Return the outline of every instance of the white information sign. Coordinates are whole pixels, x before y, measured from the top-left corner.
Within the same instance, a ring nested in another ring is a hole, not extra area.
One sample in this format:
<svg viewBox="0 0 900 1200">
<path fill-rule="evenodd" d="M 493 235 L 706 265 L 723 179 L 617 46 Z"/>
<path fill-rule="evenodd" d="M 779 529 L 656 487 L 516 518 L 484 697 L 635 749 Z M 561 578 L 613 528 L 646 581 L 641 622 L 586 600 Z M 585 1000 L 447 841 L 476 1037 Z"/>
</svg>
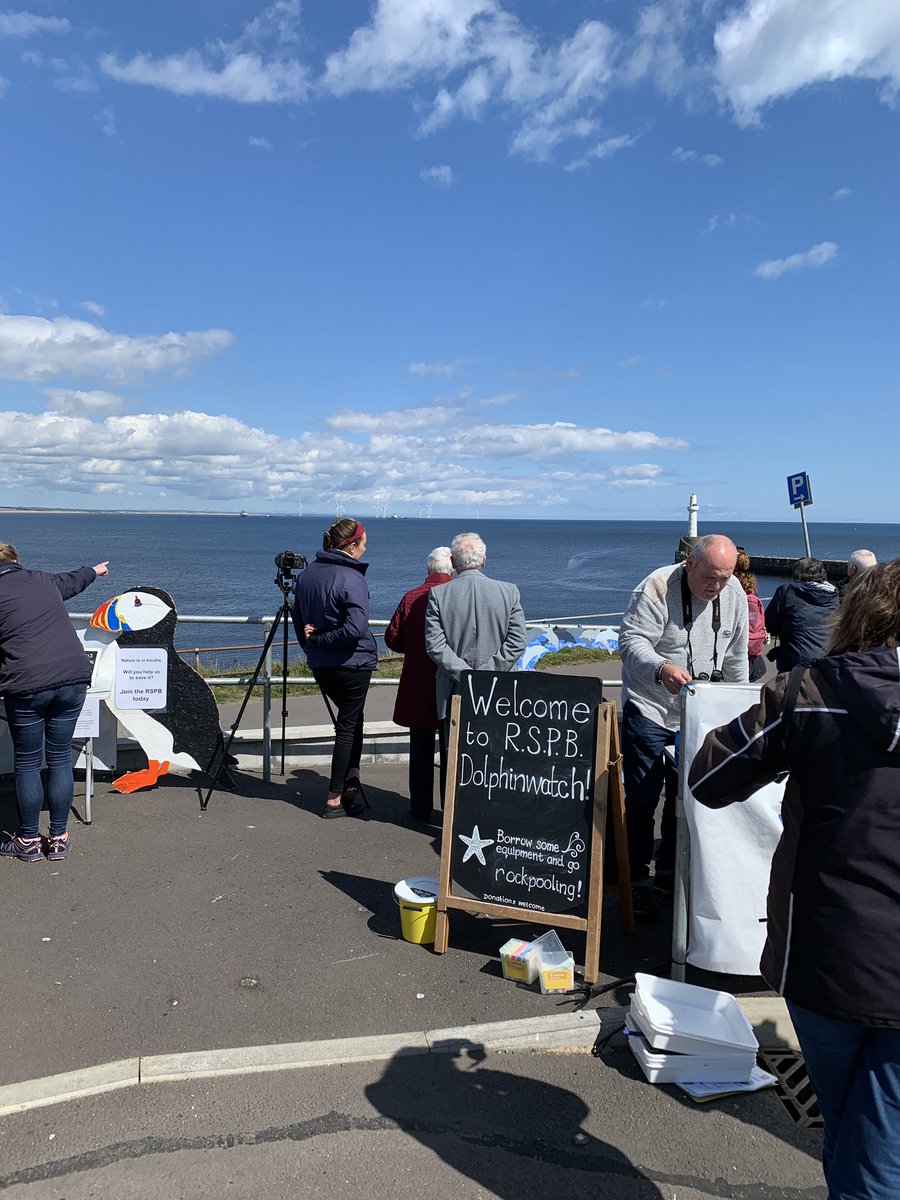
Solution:
<svg viewBox="0 0 900 1200">
<path fill-rule="evenodd" d="M 167 680 L 168 658 L 167 651 L 162 648 L 125 649 L 118 647 L 115 678 L 114 707 L 123 710 L 133 709 L 158 710 L 165 708 L 167 701 Z"/>
<path fill-rule="evenodd" d="M 784 784 L 771 783 L 756 791 L 748 800 L 715 811 L 696 803 L 685 782 L 684 807 L 690 833 L 690 895 L 688 963 L 712 972 L 756 976 L 766 933 L 766 902 L 772 857 L 782 833 L 781 808 Z M 759 699 L 760 687 L 752 684 L 693 683 L 685 696 L 681 742 L 686 772 L 708 731 L 737 717 Z"/>
<path fill-rule="evenodd" d="M 76 724 L 73 736 L 73 740 L 100 738 L 100 701 L 99 697 L 89 695 L 86 699 Z"/>
</svg>

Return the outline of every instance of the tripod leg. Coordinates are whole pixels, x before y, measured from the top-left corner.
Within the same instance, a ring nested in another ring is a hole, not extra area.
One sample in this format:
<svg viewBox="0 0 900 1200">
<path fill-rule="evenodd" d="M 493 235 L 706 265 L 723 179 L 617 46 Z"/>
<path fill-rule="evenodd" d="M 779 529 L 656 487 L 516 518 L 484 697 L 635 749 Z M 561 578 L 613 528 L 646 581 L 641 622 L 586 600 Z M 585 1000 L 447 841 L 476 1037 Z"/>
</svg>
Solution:
<svg viewBox="0 0 900 1200">
<path fill-rule="evenodd" d="M 288 623 L 286 615 L 283 624 L 283 641 L 282 678 L 281 683 L 282 705 L 281 749 L 281 776 L 285 776 L 285 753 L 287 706 L 288 651 Z M 285 609 L 288 602 L 285 598 Z"/>
<path fill-rule="evenodd" d="M 271 645 L 276 635 L 281 621 L 287 621 L 288 605 L 286 598 L 269 632 L 252 677 L 248 685 L 236 718 L 230 729 L 230 734 L 220 750 L 213 754 L 205 774 L 211 775 L 211 782 L 205 797 L 201 799 L 201 812 L 206 810 L 212 793 L 216 787 L 244 713 L 251 697 Z M 219 757 L 214 773 L 212 769 L 218 753 Z"/>
</svg>

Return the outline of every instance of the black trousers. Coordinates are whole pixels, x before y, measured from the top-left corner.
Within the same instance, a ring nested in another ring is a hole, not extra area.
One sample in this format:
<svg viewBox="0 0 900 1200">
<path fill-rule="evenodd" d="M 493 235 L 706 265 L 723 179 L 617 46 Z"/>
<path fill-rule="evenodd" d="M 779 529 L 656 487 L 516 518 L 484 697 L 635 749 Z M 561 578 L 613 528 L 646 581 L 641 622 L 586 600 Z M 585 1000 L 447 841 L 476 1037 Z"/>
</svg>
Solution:
<svg viewBox="0 0 900 1200">
<path fill-rule="evenodd" d="M 667 872 L 674 868 L 675 854 L 677 774 L 665 761 L 663 753 L 666 746 L 674 744 L 677 735 L 643 716 L 631 700 L 623 708 L 622 732 L 626 827 L 632 880 L 636 882 L 649 877 L 654 847 L 655 815 L 663 789 L 665 794 L 661 825 L 661 841 L 656 857 L 656 872 Z"/>
<path fill-rule="evenodd" d="M 440 759 L 439 775 L 441 805 L 445 794 L 447 750 L 443 722 L 439 729 L 409 729 L 409 791 L 411 816 L 425 821 L 431 817 L 433 806 L 435 737 L 437 733 Z"/>
<path fill-rule="evenodd" d="M 363 739 L 364 705 L 372 671 L 342 668 L 321 668 L 313 670 L 313 675 L 322 692 L 332 703 L 336 710 L 335 739 L 329 786 L 330 793 L 342 792 L 349 772 L 357 773 L 360 765 Z"/>
</svg>

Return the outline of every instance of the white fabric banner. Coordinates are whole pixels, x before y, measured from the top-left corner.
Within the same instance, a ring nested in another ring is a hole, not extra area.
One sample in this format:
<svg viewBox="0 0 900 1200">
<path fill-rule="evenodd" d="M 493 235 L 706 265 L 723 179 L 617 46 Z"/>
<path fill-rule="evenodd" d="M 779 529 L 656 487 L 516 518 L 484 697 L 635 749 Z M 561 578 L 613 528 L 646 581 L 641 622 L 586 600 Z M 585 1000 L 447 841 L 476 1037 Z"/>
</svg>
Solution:
<svg viewBox="0 0 900 1200">
<path fill-rule="evenodd" d="M 690 888 L 687 962 L 702 969 L 729 974 L 757 975 L 766 932 L 766 900 L 772 856 L 782 833 L 781 812 L 783 784 L 768 784 L 745 801 L 720 810 L 706 808 L 695 801 L 687 786 L 688 768 L 709 730 L 731 721 L 758 700 L 760 688 L 756 684 L 694 683 L 686 690 L 680 749 L 685 760 L 684 807 L 690 834 Z"/>
</svg>

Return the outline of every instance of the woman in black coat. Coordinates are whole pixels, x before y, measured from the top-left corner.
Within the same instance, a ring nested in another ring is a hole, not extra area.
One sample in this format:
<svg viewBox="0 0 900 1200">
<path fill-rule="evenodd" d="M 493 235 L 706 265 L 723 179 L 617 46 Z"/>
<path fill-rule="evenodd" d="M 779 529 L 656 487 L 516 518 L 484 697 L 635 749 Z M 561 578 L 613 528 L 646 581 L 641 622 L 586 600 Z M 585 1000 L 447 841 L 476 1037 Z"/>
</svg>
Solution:
<svg viewBox="0 0 900 1200">
<path fill-rule="evenodd" d="M 789 770 L 782 811 L 784 831 L 773 859 L 768 898 L 767 937 L 760 968 L 769 985 L 785 996 L 824 1119 L 823 1164 L 831 1200 L 896 1200 L 900 1195 L 900 559 L 865 572 L 842 605 L 824 657 L 803 672 L 793 716 L 784 718 L 789 675 L 780 675 L 764 687 L 759 702 L 727 726 L 711 731 L 690 767 L 689 785 L 696 800 L 714 809 L 744 799 L 783 770 Z"/>
<path fill-rule="evenodd" d="M 336 521 L 323 536 L 323 549 L 302 574 L 296 591 L 292 616 L 298 641 L 323 695 L 336 706 L 335 739 L 328 795 L 321 814 L 326 819 L 358 814 L 364 806 L 358 801 L 364 724 L 364 706 L 371 676 L 377 664 L 377 649 L 369 625 L 369 591 L 364 579 L 368 564 L 361 561 L 366 550 L 367 536 L 364 526 L 351 517 Z"/>
<path fill-rule="evenodd" d="M 765 627 L 769 634 L 777 636 L 779 640 L 774 656 L 778 671 L 786 671 L 797 665 L 807 665 L 823 653 L 840 600 L 838 589 L 828 581 L 823 562 L 814 558 L 803 558 L 795 561 L 792 574 L 793 582 L 781 585 L 776 591 L 765 610 Z"/>
<path fill-rule="evenodd" d="M 31 863 L 44 857 L 38 822 L 45 798 L 40 766 L 45 759 L 48 770 L 47 796 L 50 818 L 47 858 L 55 861 L 66 857 L 69 847 L 67 824 L 73 797 L 72 739 L 91 676 L 91 663 L 79 640 L 63 602 L 74 597 L 109 570 L 106 562 L 55 575 L 26 569 L 19 563 L 15 548 L 0 541 L 0 686 L 13 745 L 16 795 L 20 823 L 18 833 L 0 842 L 0 856 Z"/>
</svg>

